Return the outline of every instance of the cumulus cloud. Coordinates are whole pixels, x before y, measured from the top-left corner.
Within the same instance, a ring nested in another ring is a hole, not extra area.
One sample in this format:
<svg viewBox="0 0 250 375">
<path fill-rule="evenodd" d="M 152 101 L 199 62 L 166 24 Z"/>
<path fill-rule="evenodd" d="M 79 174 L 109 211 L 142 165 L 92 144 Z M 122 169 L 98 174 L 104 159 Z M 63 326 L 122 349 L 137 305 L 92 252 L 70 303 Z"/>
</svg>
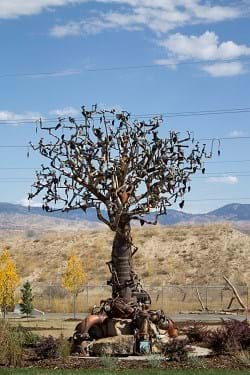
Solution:
<svg viewBox="0 0 250 375">
<path fill-rule="evenodd" d="M 214 77 L 225 77 L 238 75 L 246 73 L 247 71 L 243 63 L 237 61 L 235 62 L 215 63 L 216 64 L 206 65 L 202 67 L 202 70 L 206 72 L 210 75 Z"/>
<path fill-rule="evenodd" d="M 0 0 L 0 19 L 6 19 L 15 18 L 21 16 L 28 16 L 33 15 L 52 8 L 59 7 L 82 3 L 87 1 L 85 0 L 27 0 L 23 1 L 17 0 Z"/>
<path fill-rule="evenodd" d="M 98 2 L 110 4 L 122 5 L 122 9 L 114 10 L 110 9 L 106 12 L 99 12 L 96 16 L 78 21 L 71 20 L 61 25 L 57 25 L 52 28 L 50 32 L 52 36 L 57 37 L 75 36 L 82 34 L 94 34 L 105 30 L 112 29 L 141 30 L 147 28 L 156 33 L 164 33 L 177 28 L 188 24 L 192 24 L 213 22 L 217 22 L 240 17 L 243 13 L 241 8 L 233 6 L 214 6 L 202 0 L 147 0 L 94 0 Z M 86 0 L 89 2 L 95 2 L 92 0 Z"/>
<path fill-rule="evenodd" d="M 72 69 L 68 69 L 59 71 L 51 72 L 47 72 L 49 73 L 43 72 L 45 73 L 41 73 L 35 74 L 37 73 L 32 74 L 28 74 L 27 76 L 33 78 L 39 78 L 56 77 L 63 77 L 75 75 L 79 75 L 81 73 L 80 70 Z"/>
<path fill-rule="evenodd" d="M 231 137 L 233 138 L 236 137 L 242 137 L 246 136 L 246 133 L 244 131 L 238 130 L 234 130 L 232 131 L 228 134 L 230 138 Z"/>
<path fill-rule="evenodd" d="M 27 206 L 34 207 L 41 207 L 42 205 L 42 203 L 38 201 L 34 200 L 30 200 L 30 201 L 26 198 L 22 198 L 21 200 L 17 202 L 19 204 L 25 207 L 29 207 Z"/>
<path fill-rule="evenodd" d="M 232 41 L 220 42 L 218 36 L 213 32 L 207 31 L 198 36 L 194 35 L 189 36 L 179 33 L 174 34 L 165 39 L 160 41 L 160 45 L 166 50 L 168 55 L 166 59 L 157 60 L 156 63 L 162 65 L 169 65 L 169 61 L 176 64 L 186 62 L 199 61 L 208 63 L 204 65 L 201 65 L 201 69 L 206 72 L 215 77 L 227 76 L 231 76 L 245 73 L 246 69 L 243 63 L 238 61 L 233 61 L 233 60 L 250 55 L 250 47 L 236 43 Z"/>
<path fill-rule="evenodd" d="M 5 110 L 0 110 L 0 121 L 5 121 L 3 122 L 9 123 L 18 124 L 18 122 L 28 120 L 35 120 L 40 118 L 41 116 L 41 114 L 37 112 L 32 112 L 16 113 L 11 111 Z"/>
<path fill-rule="evenodd" d="M 224 176 L 220 177 L 210 177 L 208 178 L 208 182 L 213 183 L 218 183 L 234 185 L 238 183 L 238 178 L 235 176 Z"/>
<path fill-rule="evenodd" d="M 49 112 L 50 115 L 54 115 L 59 117 L 62 116 L 72 116 L 72 117 L 76 116 L 80 114 L 80 110 L 76 108 L 69 106 L 59 109 L 54 109 Z"/>
<path fill-rule="evenodd" d="M 162 46 L 174 57 L 179 60 L 195 59 L 206 60 L 221 60 L 237 58 L 243 56 L 250 55 L 250 47 L 243 45 L 238 45 L 232 41 L 229 41 L 220 43 L 218 36 L 214 32 L 206 31 L 202 35 L 198 36 L 192 35 L 190 36 L 179 33 L 174 34 L 170 36 L 166 39 L 161 41 L 160 44 Z"/>
</svg>

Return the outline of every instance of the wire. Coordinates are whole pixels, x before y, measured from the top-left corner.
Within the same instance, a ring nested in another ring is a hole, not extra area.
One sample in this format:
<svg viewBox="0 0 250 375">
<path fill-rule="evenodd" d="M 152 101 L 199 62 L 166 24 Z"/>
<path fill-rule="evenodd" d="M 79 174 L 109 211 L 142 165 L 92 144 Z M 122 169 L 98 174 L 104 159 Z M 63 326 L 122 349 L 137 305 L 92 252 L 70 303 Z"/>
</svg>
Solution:
<svg viewBox="0 0 250 375">
<path fill-rule="evenodd" d="M 237 137 L 219 137 L 207 138 L 203 138 L 195 139 L 195 141 L 212 141 L 216 139 L 221 140 L 219 141 L 226 140 L 232 140 L 230 141 L 237 140 L 250 139 L 250 136 L 241 136 Z M 0 148 L 28 148 L 31 146 L 28 144 L 26 145 L 0 145 Z"/>
<path fill-rule="evenodd" d="M 222 174 L 217 173 L 217 174 L 210 173 L 206 173 L 206 175 L 202 176 L 193 176 L 192 175 L 191 180 L 196 179 L 204 179 L 215 178 L 232 177 L 250 177 L 250 173 L 246 174 L 243 172 L 245 174 L 238 174 L 239 172 L 234 173 L 227 172 L 231 174 L 220 173 Z M 13 180 L 20 181 L 25 181 L 23 180 L 30 181 L 34 181 L 34 179 L 30 177 L 0 177 L 0 181 L 3 180 L 15 181 Z M 232 175 L 233 173 L 233 176 Z"/>
<path fill-rule="evenodd" d="M 199 116 L 218 115 L 233 114 L 246 113 L 250 113 L 250 107 L 244 107 L 242 108 L 215 109 L 195 111 L 170 112 L 160 113 L 136 114 L 132 114 L 131 117 L 133 119 L 137 119 L 141 118 L 141 119 L 157 117 L 161 116 L 166 118 L 181 117 L 190 117 Z M 17 120 L 0 120 L 0 124 L 6 124 L 10 125 L 21 124 L 36 124 L 41 119 L 39 118 L 21 118 Z M 60 115 L 58 118 L 41 118 L 43 122 L 46 123 L 58 123 Z M 76 121 L 80 121 L 84 118 L 75 118 Z M 96 119 L 100 117 L 94 116 L 93 118 Z M 68 118 L 62 114 L 61 117 Z M 112 116 L 107 116 L 108 119 Z"/>
<path fill-rule="evenodd" d="M 78 75 L 87 72 L 104 72 L 113 71 L 130 70 L 153 69 L 157 68 L 163 69 L 169 66 L 189 66 L 200 64 L 210 64 L 227 62 L 238 61 L 242 61 L 249 62 L 250 58 L 244 57 L 240 57 L 232 59 L 226 59 L 203 61 L 205 60 L 167 62 L 163 64 L 149 64 L 118 66 L 112 66 L 92 68 L 87 68 L 68 70 L 62 70 L 42 72 L 34 72 L 12 73 L 4 73 L 0 75 L 0 78 L 33 78 L 31 77 L 39 78 L 39 76 L 50 77 L 60 77 L 78 74 Z"/>
<path fill-rule="evenodd" d="M 244 159 L 242 160 L 230 160 L 214 161 L 205 161 L 206 164 L 216 164 L 231 163 L 243 163 L 250 162 L 250 160 L 246 159 L 244 161 Z"/>
<path fill-rule="evenodd" d="M 212 201 L 229 201 L 246 200 L 250 200 L 250 197 L 239 197 L 235 198 L 212 198 L 198 199 L 194 199 L 186 200 L 186 202 L 195 202 Z"/>
<path fill-rule="evenodd" d="M 212 164 L 217 163 L 215 164 L 232 163 L 245 163 L 250 162 L 250 159 L 241 160 L 230 160 L 212 161 L 205 161 L 206 164 Z M 40 166 L 36 166 L 38 167 L 0 167 L 0 170 L 36 170 L 40 168 Z M 234 172 L 224 172 L 227 173 L 236 173 Z M 217 172 L 220 173 L 224 173 L 222 172 Z M 27 147 L 29 146 L 25 146 L 23 147 Z M 246 172 L 241 172 L 244 173 Z M 206 175 L 208 174 L 207 172 Z M 241 173 L 240 171 L 239 173 Z"/>
</svg>

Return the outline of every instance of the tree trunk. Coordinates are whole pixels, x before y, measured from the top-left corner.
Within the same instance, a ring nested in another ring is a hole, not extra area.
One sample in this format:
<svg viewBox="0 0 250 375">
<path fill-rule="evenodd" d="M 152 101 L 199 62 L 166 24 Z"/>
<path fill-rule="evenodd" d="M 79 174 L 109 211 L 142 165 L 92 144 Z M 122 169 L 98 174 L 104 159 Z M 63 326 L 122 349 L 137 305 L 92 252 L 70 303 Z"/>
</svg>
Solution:
<svg viewBox="0 0 250 375">
<path fill-rule="evenodd" d="M 73 298 L 73 315 L 75 321 L 76 318 L 76 301 L 77 295 L 74 291 Z"/>
<path fill-rule="evenodd" d="M 134 285 L 133 274 L 134 276 L 132 259 L 131 238 L 131 231 L 130 222 L 129 218 L 124 214 L 120 219 L 119 226 L 114 238 L 112 250 L 112 258 L 111 262 L 112 268 L 112 281 L 111 279 L 112 291 L 113 297 L 122 297 L 126 302 L 130 302 L 132 298 L 132 290 Z"/>
</svg>

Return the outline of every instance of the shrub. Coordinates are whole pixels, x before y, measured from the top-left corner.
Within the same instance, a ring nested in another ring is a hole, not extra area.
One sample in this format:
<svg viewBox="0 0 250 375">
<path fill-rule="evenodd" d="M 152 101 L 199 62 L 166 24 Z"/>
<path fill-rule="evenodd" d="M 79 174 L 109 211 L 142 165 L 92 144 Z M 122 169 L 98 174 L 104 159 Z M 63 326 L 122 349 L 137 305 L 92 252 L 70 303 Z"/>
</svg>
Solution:
<svg viewBox="0 0 250 375">
<path fill-rule="evenodd" d="M 19 328 L 20 327 L 12 327 L 6 322 L 2 321 L 0 324 L 0 345 L 1 349 L 0 354 L 0 362 L 3 364 L 12 366 L 17 367 L 15 366 L 20 366 L 22 362 L 23 348 L 24 345 L 23 336 Z"/>
<path fill-rule="evenodd" d="M 197 343 L 202 342 L 206 339 L 208 332 L 208 331 L 202 322 L 195 322 L 195 321 L 191 323 L 191 324 L 185 331 L 186 334 L 189 340 L 189 342 L 193 343 Z"/>
<path fill-rule="evenodd" d="M 243 350 L 239 350 L 241 351 L 236 352 L 235 356 L 234 356 L 238 362 L 246 367 L 249 367 L 250 369 L 250 352 L 245 350 L 245 351 Z"/>
<path fill-rule="evenodd" d="M 225 328 L 228 333 L 229 336 L 233 337 L 235 343 L 236 342 L 243 350 L 245 349 L 249 349 L 250 347 L 250 326 L 247 320 L 241 321 L 243 322 L 233 319 L 226 321 L 223 322 Z"/>
<path fill-rule="evenodd" d="M 27 328 L 20 325 L 18 325 L 17 328 L 22 339 L 23 345 L 25 347 L 33 347 L 39 342 L 40 338 L 40 336 L 34 333 Z"/>
<path fill-rule="evenodd" d="M 222 327 L 217 329 L 214 331 L 209 331 L 205 340 L 209 347 L 217 354 L 234 352 L 241 349 L 245 350 L 250 348 L 250 328 L 249 324 L 246 320 L 242 322 L 232 319 L 228 321 L 223 321 Z"/>
<path fill-rule="evenodd" d="M 60 358 L 64 360 L 69 356 L 70 352 L 70 343 L 65 339 L 63 335 L 62 336 L 61 334 L 59 338 L 55 338 L 51 335 L 47 337 L 44 337 L 39 341 L 35 347 L 35 352 L 38 357 L 42 359 L 49 359 Z"/>
<path fill-rule="evenodd" d="M 35 352 L 38 357 L 42 359 L 54 358 L 58 358 L 59 357 L 58 350 L 58 339 L 54 338 L 54 337 L 50 335 L 47 337 L 43 337 L 37 344 L 35 348 Z"/>
<path fill-rule="evenodd" d="M 188 341 L 187 339 L 182 340 L 174 339 L 168 343 L 164 345 L 163 352 L 164 355 L 171 361 L 175 361 L 180 362 L 188 359 L 188 352 L 191 350 L 187 347 Z"/>
<path fill-rule="evenodd" d="M 112 357 L 109 355 L 102 355 L 100 358 L 100 359 L 102 366 L 110 371 L 114 371 L 117 367 L 117 359 L 113 357 Z"/>
<path fill-rule="evenodd" d="M 71 349 L 71 346 L 69 340 L 67 339 L 61 334 L 58 340 L 58 348 L 57 346 L 58 355 L 62 360 L 63 362 L 69 357 Z"/>
</svg>

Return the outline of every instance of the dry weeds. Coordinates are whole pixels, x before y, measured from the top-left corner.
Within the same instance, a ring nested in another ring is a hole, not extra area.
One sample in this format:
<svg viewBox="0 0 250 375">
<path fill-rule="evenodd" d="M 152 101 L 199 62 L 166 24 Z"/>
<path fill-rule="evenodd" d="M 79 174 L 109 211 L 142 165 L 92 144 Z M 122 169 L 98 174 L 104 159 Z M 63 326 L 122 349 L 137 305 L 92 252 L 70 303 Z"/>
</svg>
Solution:
<svg viewBox="0 0 250 375">
<path fill-rule="evenodd" d="M 150 227 L 133 227 L 133 241 L 139 248 L 134 259 L 136 272 L 142 277 L 144 285 L 160 286 L 164 284 L 223 284 L 222 275 L 227 275 L 235 284 L 250 285 L 249 251 L 250 243 L 250 237 L 234 229 L 229 224 L 209 224 L 200 226 L 166 227 L 162 226 Z M 9 231 L 0 233 L 0 249 L 8 245 L 16 262 L 20 275 L 31 282 L 35 290 L 42 283 L 46 284 L 53 283 L 60 284 L 62 272 L 67 260 L 67 256 L 72 249 L 81 256 L 84 262 L 89 284 L 94 285 L 106 284 L 106 280 L 111 276 L 105 263 L 110 260 L 113 233 L 105 229 L 93 230 L 88 230 L 60 232 L 34 233 L 27 234 Z M 54 295 L 50 302 L 54 309 L 62 303 L 62 296 Z M 79 303 L 79 308 L 84 305 L 83 296 Z M 92 296 L 90 301 L 95 303 L 97 296 Z M 43 307 L 41 298 L 38 306 Z M 64 307 L 66 313 L 68 308 Z"/>
</svg>

